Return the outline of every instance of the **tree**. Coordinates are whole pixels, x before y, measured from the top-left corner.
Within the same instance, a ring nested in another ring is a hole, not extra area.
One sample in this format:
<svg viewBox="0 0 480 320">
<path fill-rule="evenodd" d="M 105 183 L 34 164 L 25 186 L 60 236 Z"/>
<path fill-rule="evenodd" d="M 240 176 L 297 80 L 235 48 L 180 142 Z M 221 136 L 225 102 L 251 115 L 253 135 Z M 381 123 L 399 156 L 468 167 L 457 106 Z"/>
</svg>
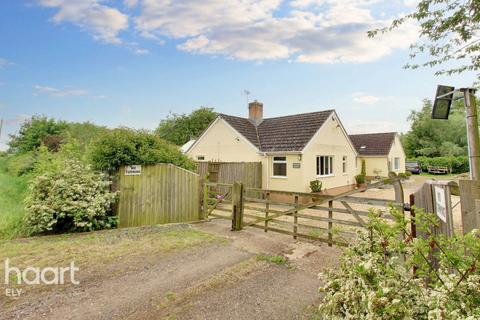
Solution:
<svg viewBox="0 0 480 320">
<path fill-rule="evenodd" d="M 419 64 L 407 64 L 406 68 L 416 69 L 420 66 L 437 67 L 448 62 L 455 62 L 446 68 L 437 70 L 436 75 L 459 73 L 470 70 L 476 71 L 480 69 L 480 41 L 478 34 L 480 27 L 480 2 L 476 0 L 421 0 L 416 7 L 416 11 L 393 21 L 391 25 L 386 28 L 369 31 L 368 36 L 373 37 L 380 33 L 384 33 L 398 28 L 408 21 L 413 21 L 419 24 L 420 29 L 419 33 L 420 39 L 416 44 L 412 45 L 410 58 L 414 59 L 423 53 L 430 56 L 426 61 Z"/>
<path fill-rule="evenodd" d="M 51 145 L 53 149 L 58 149 L 59 138 L 66 126 L 65 122 L 47 118 L 46 116 L 38 115 L 34 115 L 31 119 L 27 120 L 22 124 L 18 134 L 14 135 L 10 135 L 10 139 L 9 143 L 10 148 L 21 153 L 32 151 L 36 149 L 46 142 Z"/>
<path fill-rule="evenodd" d="M 201 107 L 188 114 L 180 114 L 170 113 L 167 118 L 161 121 L 155 132 L 162 138 L 169 142 L 179 146 L 184 144 L 193 138 L 197 138 L 208 126 L 216 117 L 217 115 L 212 108 L 205 107 Z"/>
<path fill-rule="evenodd" d="M 408 119 L 411 124 L 411 130 L 402 136 L 402 140 L 403 146 L 408 157 L 426 156 L 430 157 L 467 155 L 468 151 L 468 147 L 466 135 L 466 126 L 462 101 L 456 101 L 452 106 L 451 112 L 448 120 L 436 120 L 431 118 L 432 104 L 430 100 L 424 100 L 424 105 L 420 111 L 412 111 Z"/>
<path fill-rule="evenodd" d="M 89 149 L 89 155 L 90 161 L 95 169 L 112 171 L 117 169 L 122 165 L 130 165 L 164 163 L 171 163 L 186 169 L 192 170 L 196 168 L 195 163 L 186 156 L 181 153 L 177 146 L 171 144 L 162 139 L 157 135 L 151 133 L 144 130 L 136 130 L 125 128 L 119 128 L 107 132 L 94 141 Z"/>
<path fill-rule="evenodd" d="M 103 126 L 99 126 L 94 124 L 90 122 L 76 123 L 78 122 L 70 122 L 66 124 L 65 132 L 64 134 L 66 139 L 69 140 L 74 139 L 78 143 L 79 147 L 82 151 L 85 151 L 89 144 L 96 139 L 110 130 Z"/>
</svg>

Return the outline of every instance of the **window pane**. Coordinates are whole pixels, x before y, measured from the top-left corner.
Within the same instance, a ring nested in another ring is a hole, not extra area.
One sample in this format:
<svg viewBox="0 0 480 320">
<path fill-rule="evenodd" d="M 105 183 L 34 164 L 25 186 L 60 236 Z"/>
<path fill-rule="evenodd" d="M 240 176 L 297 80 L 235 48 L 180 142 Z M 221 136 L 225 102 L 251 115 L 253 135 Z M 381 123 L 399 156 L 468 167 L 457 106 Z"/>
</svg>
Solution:
<svg viewBox="0 0 480 320">
<path fill-rule="evenodd" d="M 286 161 L 286 157 L 284 156 L 275 156 L 273 159 L 273 161 Z"/>
<path fill-rule="evenodd" d="M 324 169 L 325 175 L 328 175 L 330 171 L 330 165 L 329 161 L 330 162 L 328 157 L 325 157 L 325 171 Z"/>
<path fill-rule="evenodd" d="M 333 157 L 329 157 L 329 163 L 330 161 L 329 166 L 329 174 L 333 174 Z"/>
<path fill-rule="evenodd" d="M 320 169 L 320 174 L 323 175 L 325 174 L 325 160 L 323 156 L 321 157 L 320 158 L 320 165 L 321 171 Z"/>
<path fill-rule="evenodd" d="M 274 163 L 273 168 L 273 175 L 276 176 L 286 176 L 287 170 L 287 164 L 285 163 Z"/>
<path fill-rule="evenodd" d="M 320 175 L 320 165 L 319 167 L 320 161 L 320 157 L 317 157 L 316 160 L 316 171 L 317 175 Z"/>
</svg>

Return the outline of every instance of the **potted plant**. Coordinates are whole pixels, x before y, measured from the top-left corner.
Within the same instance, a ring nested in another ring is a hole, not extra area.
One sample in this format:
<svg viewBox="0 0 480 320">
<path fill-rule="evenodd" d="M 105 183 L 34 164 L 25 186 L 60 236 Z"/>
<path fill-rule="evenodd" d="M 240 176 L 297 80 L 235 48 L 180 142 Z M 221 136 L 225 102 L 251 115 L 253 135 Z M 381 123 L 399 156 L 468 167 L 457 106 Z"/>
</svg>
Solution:
<svg viewBox="0 0 480 320">
<path fill-rule="evenodd" d="M 364 174 L 360 174 L 355 176 L 356 184 L 358 188 L 363 187 L 366 185 L 365 180 L 365 176 Z"/>
<path fill-rule="evenodd" d="M 313 180 L 311 181 L 310 182 L 310 188 L 312 193 L 317 193 L 321 192 L 322 188 L 322 182 L 318 180 Z"/>
<path fill-rule="evenodd" d="M 310 187 L 311 193 L 320 193 L 322 189 L 322 182 L 318 180 L 314 180 L 310 181 Z M 318 200 L 318 199 L 312 197 L 312 202 L 314 202 Z"/>
</svg>

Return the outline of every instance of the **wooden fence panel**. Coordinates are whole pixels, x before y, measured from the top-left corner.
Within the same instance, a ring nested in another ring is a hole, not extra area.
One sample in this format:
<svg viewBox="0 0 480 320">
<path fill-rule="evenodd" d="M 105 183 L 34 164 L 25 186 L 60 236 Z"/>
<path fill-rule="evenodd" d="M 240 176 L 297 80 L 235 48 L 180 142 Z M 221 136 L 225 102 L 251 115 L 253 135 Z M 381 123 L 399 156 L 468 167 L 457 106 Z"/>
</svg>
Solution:
<svg viewBox="0 0 480 320">
<path fill-rule="evenodd" d="M 242 182 L 246 188 L 262 188 L 262 162 L 198 162 L 198 172 L 202 178 L 203 178 L 210 173 L 211 178 L 210 182 L 228 184 L 232 184 L 236 182 Z"/>
<path fill-rule="evenodd" d="M 200 182 L 200 176 L 195 173 L 170 164 L 158 164 L 154 165 L 143 165 L 139 175 L 125 175 L 125 167 L 119 168 L 119 181 L 118 185 L 120 193 L 117 209 L 117 213 L 119 218 L 119 227 L 130 227 L 170 223 L 195 221 L 200 220 L 200 199 L 201 195 Z"/>
</svg>

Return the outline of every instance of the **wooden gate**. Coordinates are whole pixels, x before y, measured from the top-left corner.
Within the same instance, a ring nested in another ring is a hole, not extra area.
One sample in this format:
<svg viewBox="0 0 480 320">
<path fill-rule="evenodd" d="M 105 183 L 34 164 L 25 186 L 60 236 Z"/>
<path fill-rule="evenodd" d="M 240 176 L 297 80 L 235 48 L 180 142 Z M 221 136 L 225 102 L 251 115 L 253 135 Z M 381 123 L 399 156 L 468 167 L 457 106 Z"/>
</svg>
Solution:
<svg viewBox="0 0 480 320">
<path fill-rule="evenodd" d="M 198 174 L 170 164 L 158 164 L 154 165 L 149 165 L 137 166 L 136 172 L 128 171 L 129 167 L 124 166 L 119 169 L 119 181 L 118 185 L 120 193 L 117 211 L 120 227 L 129 227 L 170 223 L 196 221 L 201 219 L 200 201 L 201 187 L 200 178 Z"/>
<path fill-rule="evenodd" d="M 392 206 L 403 212 L 404 208 L 403 189 L 399 178 L 391 177 L 388 181 L 372 184 L 364 188 L 353 190 L 337 196 L 322 195 L 306 193 L 249 188 L 240 183 L 229 185 L 229 197 L 215 193 L 215 183 L 209 183 L 205 185 L 205 202 L 210 204 L 204 207 L 206 216 L 228 219 L 232 221 L 232 230 L 240 230 L 245 227 L 253 227 L 262 229 L 266 232 L 271 231 L 293 236 L 294 239 L 302 238 L 343 246 L 347 245 L 357 229 L 366 226 L 365 219 L 368 215 L 371 208 L 385 210 L 387 206 Z M 392 184 L 395 192 L 395 199 L 387 199 L 367 198 L 361 192 L 373 188 L 385 187 L 387 183 Z M 291 197 L 292 202 L 281 202 L 271 199 L 274 195 L 281 195 Z M 394 219 L 390 214 L 383 214 L 384 219 Z M 255 192 L 257 196 L 250 196 Z"/>
</svg>

